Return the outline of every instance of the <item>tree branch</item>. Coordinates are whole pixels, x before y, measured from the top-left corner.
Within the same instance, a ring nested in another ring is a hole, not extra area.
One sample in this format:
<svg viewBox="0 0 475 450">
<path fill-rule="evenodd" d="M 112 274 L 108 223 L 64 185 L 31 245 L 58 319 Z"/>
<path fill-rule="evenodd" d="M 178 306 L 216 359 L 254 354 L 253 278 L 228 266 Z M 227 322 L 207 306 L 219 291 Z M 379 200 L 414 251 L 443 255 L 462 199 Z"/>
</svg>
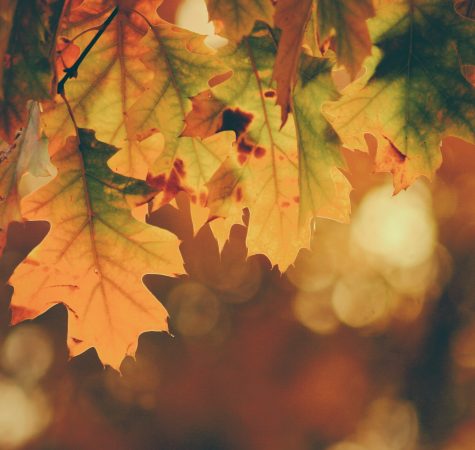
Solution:
<svg viewBox="0 0 475 450">
<path fill-rule="evenodd" d="M 64 69 L 65 74 L 62 79 L 58 82 L 57 93 L 64 96 L 65 92 L 64 86 L 68 79 L 77 77 L 79 67 L 82 62 L 99 39 L 115 17 L 119 11 L 119 7 L 115 7 L 111 14 L 109 16 L 99 28 L 97 32 L 89 43 L 86 47 L 82 52 L 74 64 L 69 68 Z"/>
</svg>

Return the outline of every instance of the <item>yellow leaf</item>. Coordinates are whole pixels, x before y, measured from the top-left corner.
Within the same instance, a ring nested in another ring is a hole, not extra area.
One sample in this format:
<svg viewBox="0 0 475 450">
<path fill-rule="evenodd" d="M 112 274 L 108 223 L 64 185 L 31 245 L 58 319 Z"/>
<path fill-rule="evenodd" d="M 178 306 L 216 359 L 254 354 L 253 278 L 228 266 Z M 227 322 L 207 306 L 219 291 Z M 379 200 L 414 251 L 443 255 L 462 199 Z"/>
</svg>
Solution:
<svg viewBox="0 0 475 450">
<path fill-rule="evenodd" d="M 238 42 L 245 36 L 250 34 L 256 21 L 264 21 L 272 25 L 272 20 L 273 6 L 271 0 L 206 0 L 210 20 L 214 21 L 219 33 L 232 40 Z"/>
</svg>

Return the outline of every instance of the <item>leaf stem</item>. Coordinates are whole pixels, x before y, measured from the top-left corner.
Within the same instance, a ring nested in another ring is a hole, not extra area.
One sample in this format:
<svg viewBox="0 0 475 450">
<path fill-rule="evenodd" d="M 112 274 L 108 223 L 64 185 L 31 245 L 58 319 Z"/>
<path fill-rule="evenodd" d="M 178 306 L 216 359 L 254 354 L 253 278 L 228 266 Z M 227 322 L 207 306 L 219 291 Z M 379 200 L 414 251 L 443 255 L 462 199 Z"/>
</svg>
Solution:
<svg viewBox="0 0 475 450">
<path fill-rule="evenodd" d="M 82 52 L 74 64 L 69 68 L 64 69 L 65 74 L 58 84 L 57 89 L 57 93 L 64 96 L 65 91 L 64 87 L 66 82 L 71 78 L 77 78 L 79 66 L 99 39 L 115 17 L 119 11 L 119 7 L 115 7 L 109 16 L 103 23 L 99 28 L 97 32 L 89 43 Z"/>
</svg>

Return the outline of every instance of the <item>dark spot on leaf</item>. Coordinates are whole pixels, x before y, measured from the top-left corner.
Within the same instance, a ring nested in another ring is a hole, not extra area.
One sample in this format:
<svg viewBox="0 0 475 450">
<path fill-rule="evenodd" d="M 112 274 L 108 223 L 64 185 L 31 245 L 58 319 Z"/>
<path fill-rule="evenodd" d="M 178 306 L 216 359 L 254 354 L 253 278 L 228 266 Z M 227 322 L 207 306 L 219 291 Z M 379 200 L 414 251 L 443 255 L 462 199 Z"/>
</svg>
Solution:
<svg viewBox="0 0 475 450">
<path fill-rule="evenodd" d="M 235 109 L 224 109 L 222 117 L 222 124 L 218 131 L 234 131 L 236 134 L 237 139 L 248 129 L 249 125 L 253 119 L 253 115 L 237 108 Z"/>
<path fill-rule="evenodd" d="M 276 96 L 276 92 L 273 90 L 269 90 L 264 93 L 264 96 L 268 98 L 272 98 Z"/>
<path fill-rule="evenodd" d="M 161 191 L 164 189 L 166 182 L 166 178 L 165 174 L 161 174 L 155 177 L 154 177 L 150 174 L 148 174 L 146 180 L 147 184 L 155 190 L 157 191 Z"/>
<path fill-rule="evenodd" d="M 257 159 L 261 158 L 265 155 L 266 151 L 266 149 L 260 146 L 257 146 L 254 151 L 254 154 Z"/>
<path fill-rule="evenodd" d="M 243 139 L 239 139 L 237 143 L 239 152 L 247 153 L 247 154 L 251 153 L 254 147 L 254 145 L 246 140 L 244 137 Z"/>
<path fill-rule="evenodd" d="M 299 203 L 300 202 L 300 198 L 299 196 L 295 196 L 293 199 L 295 203 Z"/>
<path fill-rule="evenodd" d="M 184 177 L 186 173 L 184 167 L 184 163 L 182 159 L 176 158 L 173 164 L 174 168 L 179 176 L 182 177 Z"/>
<path fill-rule="evenodd" d="M 407 157 L 407 156 L 400 152 L 398 148 L 391 141 L 391 140 L 384 136 L 384 137 L 388 142 L 390 146 L 391 151 L 390 152 L 390 157 L 394 160 L 395 160 L 399 163 L 404 163 Z"/>
<path fill-rule="evenodd" d="M 241 201 L 243 196 L 242 189 L 241 187 L 237 187 L 236 192 L 236 201 L 239 202 Z"/>
</svg>

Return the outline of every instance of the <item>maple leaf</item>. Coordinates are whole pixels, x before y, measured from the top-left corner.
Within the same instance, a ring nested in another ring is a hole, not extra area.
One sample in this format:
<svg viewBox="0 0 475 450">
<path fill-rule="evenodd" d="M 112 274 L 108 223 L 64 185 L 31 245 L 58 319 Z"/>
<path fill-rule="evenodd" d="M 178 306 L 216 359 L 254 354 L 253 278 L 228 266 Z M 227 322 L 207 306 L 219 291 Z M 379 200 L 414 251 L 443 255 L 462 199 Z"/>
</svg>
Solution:
<svg viewBox="0 0 475 450">
<path fill-rule="evenodd" d="M 163 307 L 144 286 L 142 280 L 143 275 L 160 271 L 170 274 L 181 271 L 182 265 L 176 238 L 168 232 L 133 219 L 130 208 L 151 198 L 154 192 L 143 182 L 114 173 L 107 167 L 107 161 L 118 149 L 96 140 L 92 130 L 79 129 L 79 138 L 70 137 L 62 149 L 51 159 L 58 169 L 58 177 L 23 200 L 24 216 L 31 220 L 47 220 L 51 225 L 51 230 L 44 240 L 15 271 L 11 279 L 14 290 L 12 305 L 12 323 L 37 316 L 57 303 L 64 303 L 68 309 L 68 341 L 72 357 L 94 346 L 102 362 L 118 369 L 123 358 L 136 352 L 138 335 L 144 331 L 167 330 L 167 314 Z"/>
<path fill-rule="evenodd" d="M 139 59 L 147 50 L 142 41 L 149 28 L 147 22 L 135 10 L 140 12 L 147 3 L 156 4 L 161 2 L 119 2 L 121 9 L 81 64 L 77 78 L 67 84 L 66 93 L 76 121 L 80 126 L 97 129 L 98 138 L 122 149 L 113 158 L 110 163 L 115 170 L 125 175 L 144 179 L 148 168 L 156 159 L 162 144 L 158 136 L 140 145 L 135 134 L 127 123 L 128 111 L 154 75 Z M 96 30 L 107 18 L 117 3 L 111 0 L 86 0 L 77 4 L 73 4 L 67 14 L 62 32 L 69 46 L 83 48 L 87 46 Z M 50 140 L 50 153 L 62 148 L 66 136 L 74 134 L 74 128 L 62 98 L 58 95 L 55 101 L 45 105 L 46 113 L 43 118 L 46 132 Z"/>
<path fill-rule="evenodd" d="M 306 25 L 309 20 L 313 4 L 313 0 L 279 0 L 276 7 L 275 16 L 275 25 L 283 31 L 280 40 L 274 68 L 274 77 L 277 83 L 277 103 L 282 107 L 282 123 L 286 122 L 289 113 L 291 109 L 291 91 L 295 84 L 296 80 L 297 67 L 300 60 L 301 50 Z"/>
<path fill-rule="evenodd" d="M 247 36 L 252 32 L 255 22 L 259 20 L 272 24 L 273 6 L 271 0 L 206 0 L 210 20 L 214 21 L 220 34 L 238 43 L 243 36 Z"/>
<path fill-rule="evenodd" d="M 374 15 L 373 0 L 318 0 L 317 7 L 318 32 L 320 47 L 326 47 L 325 41 L 331 42 L 331 46 L 335 49 L 338 64 L 344 66 L 348 71 L 353 80 L 360 70 L 364 59 L 371 54 L 371 40 L 366 20 Z"/>
<path fill-rule="evenodd" d="M 303 64 L 302 76 L 298 86 L 299 98 L 296 102 L 297 113 L 294 117 L 296 125 L 291 120 L 281 129 L 280 111 L 274 102 L 275 92 L 272 86 L 272 71 L 276 49 L 275 41 L 262 29 L 257 35 L 243 39 L 240 45 L 232 44 L 220 51 L 220 56 L 232 71 L 232 77 L 204 94 L 196 97 L 194 110 L 187 118 L 187 132 L 206 136 L 215 126 L 222 130 L 234 130 L 237 135 L 236 151 L 223 163 L 208 184 L 210 192 L 208 205 L 212 215 L 225 217 L 229 224 L 222 234 L 227 236 L 231 224 L 240 222 L 243 207 L 248 207 L 251 211 L 247 244 L 251 254 L 264 253 L 283 270 L 292 263 L 299 249 L 308 246 L 310 235 L 310 220 L 313 214 L 345 221 L 349 211 L 349 185 L 338 169 L 342 164 L 337 138 L 320 112 L 321 102 L 336 97 L 330 76 L 330 65 L 325 61 L 312 59 L 313 64 Z"/>
<path fill-rule="evenodd" d="M 374 14 L 372 0 L 278 0 L 275 15 L 275 24 L 282 32 L 274 70 L 274 76 L 277 82 L 277 102 L 282 106 L 282 119 L 285 124 L 290 108 L 290 101 L 291 91 L 297 80 L 296 74 L 301 52 L 301 48 L 307 28 L 307 42 L 315 56 L 320 56 L 322 49 L 329 47 L 330 40 L 335 49 L 338 64 L 345 66 L 353 79 L 360 69 L 364 58 L 370 54 L 371 48 L 371 41 L 366 23 L 366 19 Z"/>
<path fill-rule="evenodd" d="M 234 136 L 232 132 L 220 133 L 206 140 L 182 136 L 185 118 L 191 107 L 190 97 L 208 87 L 208 80 L 225 70 L 213 51 L 204 45 L 205 36 L 181 29 L 164 21 L 160 20 L 151 27 L 151 32 L 146 37 L 147 52 L 142 58 L 147 67 L 153 71 L 154 77 L 144 92 L 136 101 L 130 111 L 130 121 L 131 127 L 137 135 L 150 136 L 159 129 L 165 140 L 165 146 L 159 157 L 151 167 L 148 181 L 158 189 L 164 191 L 162 198 L 163 202 L 169 201 L 179 190 L 184 190 L 204 202 L 206 195 L 205 184 L 230 152 Z"/>
<path fill-rule="evenodd" d="M 379 146 L 376 161 L 376 170 L 393 172 L 395 193 L 407 187 L 420 175 L 431 178 L 441 163 L 440 142 L 444 136 L 453 135 L 471 141 L 475 130 L 475 96 L 473 88 L 463 75 L 461 63 L 473 64 L 475 56 L 471 42 L 475 35 L 475 23 L 461 16 L 455 11 L 453 3 L 440 0 L 400 0 L 396 1 L 381 1 L 377 9 L 377 16 L 369 22 L 374 43 L 373 56 L 366 61 L 366 75 L 347 87 L 342 98 L 325 106 L 324 111 L 346 146 L 350 148 L 366 149 L 364 133 L 371 133 L 377 138 Z"/>
<path fill-rule="evenodd" d="M 43 100 L 51 97 L 54 81 L 53 58 L 55 49 L 56 33 L 63 6 L 64 0 L 22 0 L 10 1 L 2 2 L 2 9 L 0 23 L 0 138 L 12 143 L 18 130 L 26 124 L 27 116 L 27 101 L 31 99 L 36 100 Z"/>
<path fill-rule="evenodd" d="M 19 132 L 15 142 L 10 145 L 4 144 L 6 148 L 0 152 L 0 256 L 2 253 L 6 239 L 6 233 L 9 223 L 13 221 L 19 221 L 23 219 L 20 205 L 21 199 L 48 181 L 55 172 L 55 168 L 51 165 L 47 149 L 47 141 L 41 133 L 39 121 L 39 105 L 35 102 L 31 102 L 28 109 L 29 117 L 26 128 Z"/>
</svg>

